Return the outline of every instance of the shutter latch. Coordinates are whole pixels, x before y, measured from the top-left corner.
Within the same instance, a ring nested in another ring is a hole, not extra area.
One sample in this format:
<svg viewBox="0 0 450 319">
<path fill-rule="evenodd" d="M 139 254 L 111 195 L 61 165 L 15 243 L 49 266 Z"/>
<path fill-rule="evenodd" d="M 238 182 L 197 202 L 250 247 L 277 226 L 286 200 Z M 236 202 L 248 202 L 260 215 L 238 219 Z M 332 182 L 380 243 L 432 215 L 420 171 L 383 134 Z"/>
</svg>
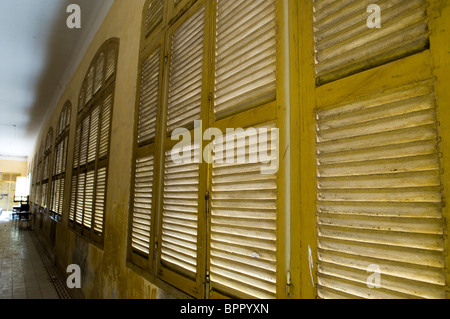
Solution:
<svg viewBox="0 0 450 319">
<path fill-rule="evenodd" d="M 210 196 L 209 192 L 206 192 L 205 197 L 206 214 L 206 219 L 208 222 L 209 218 L 209 204 Z"/>
</svg>

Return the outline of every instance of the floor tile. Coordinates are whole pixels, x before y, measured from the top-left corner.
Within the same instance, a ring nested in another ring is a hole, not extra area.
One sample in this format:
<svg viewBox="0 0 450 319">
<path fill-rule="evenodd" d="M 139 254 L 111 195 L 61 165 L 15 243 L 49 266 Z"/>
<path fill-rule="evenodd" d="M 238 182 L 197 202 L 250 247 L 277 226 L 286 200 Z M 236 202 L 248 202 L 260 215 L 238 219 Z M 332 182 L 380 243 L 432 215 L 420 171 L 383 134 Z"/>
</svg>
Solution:
<svg viewBox="0 0 450 319">
<path fill-rule="evenodd" d="M 41 256 L 37 250 L 33 240 L 32 231 L 20 229 L 7 217 L 8 212 L 3 212 L 0 218 L 0 299 L 58 299 L 59 297 L 54 285 L 51 281 Z"/>
</svg>

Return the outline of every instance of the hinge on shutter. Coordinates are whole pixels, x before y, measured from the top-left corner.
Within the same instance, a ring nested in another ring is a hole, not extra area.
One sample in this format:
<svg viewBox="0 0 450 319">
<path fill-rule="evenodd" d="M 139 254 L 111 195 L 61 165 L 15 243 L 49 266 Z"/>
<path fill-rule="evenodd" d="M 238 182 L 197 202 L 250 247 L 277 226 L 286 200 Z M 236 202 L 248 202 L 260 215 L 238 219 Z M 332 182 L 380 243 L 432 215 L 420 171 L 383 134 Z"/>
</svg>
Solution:
<svg viewBox="0 0 450 319">
<path fill-rule="evenodd" d="M 211 91 L 208 96 L 208 100 L 211 101 L 213 100 L 213 95 Z"/>
<path fill-rule="evenodd" d="M 168 55 L 165 55 L 164 58 L 164 63 L 167 63 L 168 61 Z"/>
</svg>

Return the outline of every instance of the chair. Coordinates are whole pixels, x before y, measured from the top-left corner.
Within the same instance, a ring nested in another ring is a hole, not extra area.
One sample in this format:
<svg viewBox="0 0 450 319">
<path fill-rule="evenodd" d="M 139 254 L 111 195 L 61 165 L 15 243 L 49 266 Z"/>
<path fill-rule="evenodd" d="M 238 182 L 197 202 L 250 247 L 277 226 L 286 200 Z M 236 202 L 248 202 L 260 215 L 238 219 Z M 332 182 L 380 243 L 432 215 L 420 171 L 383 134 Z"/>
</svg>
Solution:
<svg viewBox="0 0 450 319">
<path fill-rule="evenodd" d="M 31 227 L 31 218 L 30 220 L 31 213 L 26 211 L 23 211 L 19 213 L 19 228 L 24 225 L 23 224 L 24 222 L 27 229 Z"/>
</svg>

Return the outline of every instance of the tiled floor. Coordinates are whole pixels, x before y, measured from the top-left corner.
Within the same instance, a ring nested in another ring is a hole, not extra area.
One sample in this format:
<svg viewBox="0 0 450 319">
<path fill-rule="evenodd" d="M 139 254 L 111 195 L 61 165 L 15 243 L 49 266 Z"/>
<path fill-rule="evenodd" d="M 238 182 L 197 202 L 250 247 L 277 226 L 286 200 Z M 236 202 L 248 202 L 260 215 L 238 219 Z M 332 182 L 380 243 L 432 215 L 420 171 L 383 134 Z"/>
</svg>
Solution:
<svg viewBox="0 0 450 319">
<path fill-rule="evenodd" d="M 44 265 L 43 261 L 34 244 L 31 230 L 19 229 L 10 218 L 10 214 L 4 211 L 0 217 L 0 299 L 59 299 L 58 294 Z"/>
</svg>

